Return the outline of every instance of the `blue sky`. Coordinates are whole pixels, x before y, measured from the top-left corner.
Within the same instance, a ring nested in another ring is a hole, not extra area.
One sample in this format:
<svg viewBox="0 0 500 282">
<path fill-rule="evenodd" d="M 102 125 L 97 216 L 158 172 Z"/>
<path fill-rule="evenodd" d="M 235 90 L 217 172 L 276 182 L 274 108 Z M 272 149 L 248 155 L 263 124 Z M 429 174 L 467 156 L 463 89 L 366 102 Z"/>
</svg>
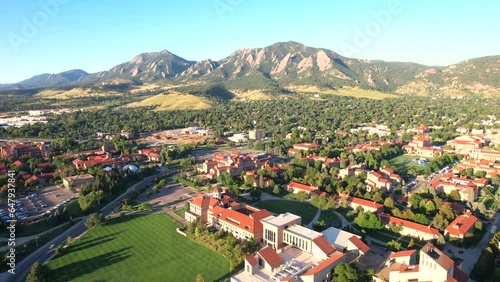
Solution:
<svg viewBox="0 0 500 282">
<path fill-rule="evenodd" d="M 276 42 L 293 40 L 309 46 L 327 48 L 346 56 L 365 59 L 379 59 L 389 61 L 408 61 L 431 65 L 447 65 L 471 58 L 490 55 L 500 55 L 500 21 L 498 17 L 500 1 L 426 0 L 367 0 L 363 1 L 337 0 L 302 1 L 294 0 L 180 0 L 176 1 L 146 0 L 139 1 L 121 0 L 40 0 L 0 1 L 0 83 L 16 82 L 41 73 L 55 73 L 78 68 L 90 72 L 107 70 L 118 64 L 129 60 L 139 53 L 166 50 L 189 60 L 213 59 L 218 60 L 243 47 L 263 47 Z"/>
</svg>

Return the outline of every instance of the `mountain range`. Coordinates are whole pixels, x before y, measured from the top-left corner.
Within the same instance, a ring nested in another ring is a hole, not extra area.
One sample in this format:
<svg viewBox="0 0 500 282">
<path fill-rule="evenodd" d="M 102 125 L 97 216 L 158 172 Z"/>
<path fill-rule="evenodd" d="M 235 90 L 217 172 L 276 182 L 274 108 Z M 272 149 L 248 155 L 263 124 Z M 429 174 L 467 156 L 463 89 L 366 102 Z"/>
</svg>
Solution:
<svg viewBox="0 0 500 282">
<path fill-rule="evenodd" d="M 217 61 L 210 60 L 194 61 L 187 60 L 165 50 L 157 52 L 139 54 L 130 61 L 116 66 L 107 71 L 90 74 L 82 70 L 72 70 L 57 74 L 41 74 L 14 84 L 0 84 L 0 90 L 60 87 L 89 85 L 163 83 L 183 85 L 190 84 L 221 84 L 226 88 L 244 91 L 253 90 L 263 90 L 269 92 L 285 91 L 292 86 L 311 86 L 334 89 L 346 86 L 377 90 L 384 92 L 407 94 L 453 93 L 476 94 L 500 94 L 500 56 L 483 57 L 469 60 L 445 67 L 426 66 L 414 63 L 388 62 L 376 60 L 363 60 L 345 57 L 327 49 L 309 47 L 293 41 L 276 43 L 263 48 L 246 48 L 237 50 L 224 59 Z"/>
</svg>

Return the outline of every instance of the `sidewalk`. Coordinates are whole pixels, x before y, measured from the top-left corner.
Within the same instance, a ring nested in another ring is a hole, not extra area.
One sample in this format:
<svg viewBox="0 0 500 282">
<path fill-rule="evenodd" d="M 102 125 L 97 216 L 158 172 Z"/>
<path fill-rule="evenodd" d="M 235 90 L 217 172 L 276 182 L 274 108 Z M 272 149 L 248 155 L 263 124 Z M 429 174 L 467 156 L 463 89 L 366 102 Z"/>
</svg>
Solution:
<svg viewBox="0 0 500 282">
<path fill-rule="evenodd" d="M 312 229 L 314 224 L 319 220 L 320 215 L 322 211 L 319 209 L 318 209 L 316 214 L 315 216 L 310 223 L 309 223 L 304 226 L 310 229 Z"/>
</svg>

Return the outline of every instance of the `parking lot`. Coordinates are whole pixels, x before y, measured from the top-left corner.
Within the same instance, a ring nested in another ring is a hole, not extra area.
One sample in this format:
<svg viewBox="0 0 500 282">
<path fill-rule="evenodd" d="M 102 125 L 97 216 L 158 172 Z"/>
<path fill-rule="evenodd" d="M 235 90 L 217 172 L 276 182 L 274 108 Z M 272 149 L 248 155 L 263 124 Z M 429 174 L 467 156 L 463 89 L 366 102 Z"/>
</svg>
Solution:
<svg viewBox="0 0 500 282">
<path fill-rule="evenodd" d="M 60 188 L 56 186 L 48 186 L 28 195 L 17 198 L 15 204 L 16 216 L 19 221 L 23 222 L 27 222 L 35 220 L 66 203 L 75 198 L 77 195 L 68 189 Z M 0 203 L 0 218 L 4 221 L 10 220 L 9 215 L 7 201 Z"/>
<path fill-rule="evenodd" d="M 162 207 L 167 206 L 184 204 L 187 199 L 192 198 L 196 194 L 194 189 L 179 183 L 169 183 L 160 189 L 158 193 L 154 193 L 149 187 L 145 192 L 141 194 L 137 200 L 138 202 L 142 202 L 146 201 L 151 203 L 158 202 L 157 207 Z M 145 196 L 147 191 L 152 192 L 149 198 Z"/>
</svg>

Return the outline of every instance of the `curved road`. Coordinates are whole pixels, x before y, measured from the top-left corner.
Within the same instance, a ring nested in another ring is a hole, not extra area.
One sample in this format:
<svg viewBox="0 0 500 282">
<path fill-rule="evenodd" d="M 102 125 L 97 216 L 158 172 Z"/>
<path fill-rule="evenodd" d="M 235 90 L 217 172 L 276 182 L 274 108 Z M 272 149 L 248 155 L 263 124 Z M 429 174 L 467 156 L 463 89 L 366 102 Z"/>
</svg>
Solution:
<svg viewBox="0 0 500 282">
<path fill-rule="evenodd" d="M 44 264 L 48 262 L 54 255 L 54 250 L 49 250 L 49 246 L 53 244 L 57 245 L 65 243 L 67 237 L 70 236 L 74 238 L 78 237 L 85 233 L 87 229 L 84 224 L 87 217 L 83 217 L 80 221 L 60 235 L 41 247 L 37 250 L 16 264 L 15 274 L 13 275 L 7 272 L 0 275 L 0 281 L 11 282 L 24 282 L 33 264 L 38 261 L 39 263 Z M 120 206 L 121 200 L 134 190 L 144 185 L 148 185 L 153 181 L 155 177 L 161 176 L 167 170 L 161 167 L 161 173 L 148 177 L 132 186 L 125 192 L 100 210 L 105 216 L 109 214 Z"/>
</svg>

